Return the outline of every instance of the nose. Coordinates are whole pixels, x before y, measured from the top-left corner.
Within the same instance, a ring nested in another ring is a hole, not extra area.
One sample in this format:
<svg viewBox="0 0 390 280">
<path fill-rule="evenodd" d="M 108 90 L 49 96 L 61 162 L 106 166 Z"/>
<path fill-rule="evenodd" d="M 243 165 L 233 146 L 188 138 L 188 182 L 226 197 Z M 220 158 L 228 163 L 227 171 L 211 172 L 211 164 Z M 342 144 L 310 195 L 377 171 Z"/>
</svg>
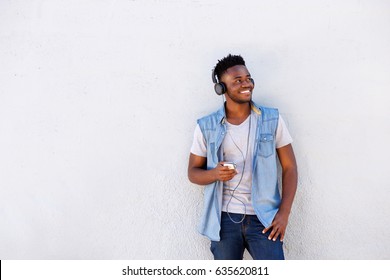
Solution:
<svg viewBox="0 0 390 280">
<path fill-rule="evenodd" d="M 244 81 L 241 85 L 243 87 L 253 87 L 254 85 L 253 79 L 248 79 Z"/>
</svg>

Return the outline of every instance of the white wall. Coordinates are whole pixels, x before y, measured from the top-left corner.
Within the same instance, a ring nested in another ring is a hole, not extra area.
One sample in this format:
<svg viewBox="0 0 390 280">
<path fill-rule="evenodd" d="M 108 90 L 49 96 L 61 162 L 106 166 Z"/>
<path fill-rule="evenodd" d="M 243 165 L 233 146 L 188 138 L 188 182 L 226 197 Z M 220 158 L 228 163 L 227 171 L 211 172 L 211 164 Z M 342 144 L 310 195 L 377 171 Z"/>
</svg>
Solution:
<svg viewBox="0 0 390 280">
<path fill-rule="evenodd" d="M 196 227 L 202 207 L 202 188 L 188 182 L 186 171 L 189 151 L 196 119 L 218 108 L 222 102 L 213 92 L 210 72 L 217 60 L 230 53 L 243 55 L 256 82 L 255 100 L 263 105 L 279 107 L 295 140 L 294 146 L 299 166 L 299 188 L 291 216 L 285 246 L 287 259 L 390 259 L 390 221 L 389 168 L 390 116 L 388 112 L 390 83 L 390 2 L 377 0 L 317 1 L 262 1 L 96 0 L 72 1 L 46 0 L 14 1 L 0 0 L 0 259 L 210 259 L 209 242 L 197 233 Z"/>
</svg>

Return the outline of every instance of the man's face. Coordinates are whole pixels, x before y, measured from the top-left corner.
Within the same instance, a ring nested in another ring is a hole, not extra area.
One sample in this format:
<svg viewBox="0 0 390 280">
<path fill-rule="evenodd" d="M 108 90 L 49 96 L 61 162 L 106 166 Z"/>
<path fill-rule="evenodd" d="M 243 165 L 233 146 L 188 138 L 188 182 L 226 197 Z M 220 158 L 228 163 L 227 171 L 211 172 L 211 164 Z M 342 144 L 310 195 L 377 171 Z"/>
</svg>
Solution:
<svg viewBox="0 0 390 280">
<path fill-rule="evenodd" d="M 225 95 L 226 99 L 230 99 L 235 102 L 241 104 L 251 101 L 252 93 L 254 86 L 250 78 L 251 78 L 250 74 L 246 67 L 242 65 L 237 65 L 227 69 L 225 73 L 221 76 L 221 81 L 225 83 L 227 90 Z"/>
</svg>

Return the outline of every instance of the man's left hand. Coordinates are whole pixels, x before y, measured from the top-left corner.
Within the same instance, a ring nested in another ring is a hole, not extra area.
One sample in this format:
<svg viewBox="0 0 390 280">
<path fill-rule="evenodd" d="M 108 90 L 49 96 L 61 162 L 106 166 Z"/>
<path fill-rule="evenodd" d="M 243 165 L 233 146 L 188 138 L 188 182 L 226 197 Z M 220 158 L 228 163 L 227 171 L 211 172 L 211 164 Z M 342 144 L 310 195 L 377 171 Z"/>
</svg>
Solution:
<svg viewBox="0 0 390 280">
<path fill-rule="evenodd" d="M 271 233 L 269 235 L 268 239 L 271 240 L 276 241 L 279 236 L 280 236 L 280 241 L 283 242 L 288 221 L 288 215 L 278 212 L 275 216 L 275 217 L 271 225 L 263 230 L 262 233 L 264 234 L 270 230 L 271 229 L 272 229 Z"/>
</svg>

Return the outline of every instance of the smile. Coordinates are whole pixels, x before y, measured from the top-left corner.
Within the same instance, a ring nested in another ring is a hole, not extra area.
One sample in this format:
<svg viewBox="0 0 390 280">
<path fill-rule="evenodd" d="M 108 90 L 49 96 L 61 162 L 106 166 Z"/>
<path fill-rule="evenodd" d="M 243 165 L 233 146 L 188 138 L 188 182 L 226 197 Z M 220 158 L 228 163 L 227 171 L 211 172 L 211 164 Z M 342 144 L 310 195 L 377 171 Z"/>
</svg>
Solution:
<svg viewBox="0 0 390 280">
<path fill-rule="evenodd" d="M 244 90 L 246 91 L 240 91 L 241 94 L 247 94 L 251 92 L 248 90 Z"/>
</svg>

